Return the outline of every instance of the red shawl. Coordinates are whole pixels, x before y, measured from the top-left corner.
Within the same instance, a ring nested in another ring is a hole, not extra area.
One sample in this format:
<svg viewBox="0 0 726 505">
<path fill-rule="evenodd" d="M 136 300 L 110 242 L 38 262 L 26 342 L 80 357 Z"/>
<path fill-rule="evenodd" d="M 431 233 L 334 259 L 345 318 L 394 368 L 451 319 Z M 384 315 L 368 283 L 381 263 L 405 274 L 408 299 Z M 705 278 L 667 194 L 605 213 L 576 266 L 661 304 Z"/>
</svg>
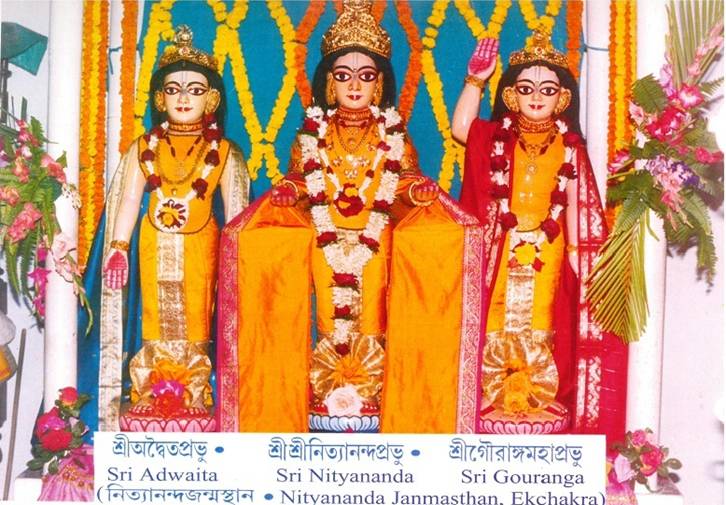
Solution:
<svg viewBox="0 0 726 505">
<path fill-rule="evenodd" d="M 624 434 L 627 385 L 627 346 L 615 335 L 601 330 L 593 320 L 590 309 L 585 300 L 584 282 L 595 263 L 597 253 L 607 236 L 607 228 L 596 184 L 585 146 L 581 144 L 576 149 L 578 196 L 578 209 L 579 279 L 573 272 L 568 261 L 563 261 L 559 287 L 555 299 L 554 358 L 559 372 L 560 386 L 557 399 L 570 408 L 572 422 L 569 430 L 573 433 L 606 434 L 609 442 L 622 439 Z M 499 210 L 497 203 L 491 196 L 490 156 L 493 142 L 492 137 L 499 124 L 476 119 L 472 124 L 468 136 L 466 152 L 465 171 L 460 200 L 464 209 L 478 217 L 484 227 L 484 241 L 482 291 L 482 340 L 484 340 L 490 299 L 494 287 L 505 236 L 498 222 Z M 514 137 L 505 146 L 505 153 L 512 159 L 516 142 Z M 481 380 L 477 397 L 481 398 Z"/>
</svg>

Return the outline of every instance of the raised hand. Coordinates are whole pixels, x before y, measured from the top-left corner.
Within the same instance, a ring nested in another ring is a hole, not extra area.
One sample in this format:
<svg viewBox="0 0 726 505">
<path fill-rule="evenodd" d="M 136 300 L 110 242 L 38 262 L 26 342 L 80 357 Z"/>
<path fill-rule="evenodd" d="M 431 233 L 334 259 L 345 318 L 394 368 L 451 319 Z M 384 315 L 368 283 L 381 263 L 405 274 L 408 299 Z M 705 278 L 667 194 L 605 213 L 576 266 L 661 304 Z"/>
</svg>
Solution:
<svg viewBox="0 0 726 505">
<path fill-rule="evenodd" d="M 469 61 L 467 69 L 468 74 L 483 80 L 488 79 L 492 74 L 496 65 L 499 46 L 499 39 L 489 38 L 484 38 L 479 41 Z"/>
<path fill-rule="evenodd" d="M 106 287 L 112 289 L 120 289 L 126 285 L 128 278 L 128 262 L 126 252 L 115 249 L 111 249 L 111 253 L 105 262 L 103 270 L 103 275 Z"/>
<path fill-rule="evenodd" d="M 283 181 L 283 182 L 277 185 L 272 188 L 270 201 L 274 206 L 287 207 L 294 206 L 299 198 L 294 184 L 290 181 Z"/>
</svg>

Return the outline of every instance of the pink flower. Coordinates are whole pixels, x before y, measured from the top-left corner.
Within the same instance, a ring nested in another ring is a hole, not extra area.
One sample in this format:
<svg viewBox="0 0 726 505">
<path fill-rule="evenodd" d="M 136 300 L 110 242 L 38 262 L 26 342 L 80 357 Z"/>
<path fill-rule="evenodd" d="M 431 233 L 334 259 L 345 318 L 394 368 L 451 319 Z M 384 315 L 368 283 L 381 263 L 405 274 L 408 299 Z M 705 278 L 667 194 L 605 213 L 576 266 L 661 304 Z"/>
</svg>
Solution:
<svg viewBox="0 0 726 505">
<path fill-rule="evenodd" d="M 646 126 L 646 131 L 653 137 L 662 142 L 673 141 L 673 137 L 688 119 L 688 116 L 672 105 L 667 107 L 657 119 Z"/>
<path fill-rule="evenodd" d="M 25 163 L 24 159 L 18 155 L 15 160 L 14 164 L 13 173 L 18 179 L 22 183 L 27 183 L 29 180 L 29 169 Z"/>
<path fill-rule="evenodd" d="M 44 296 L 38 295 L 33 299 L 33 305 L 39 316 L 44 317 L 45 311 L 45 309 Z"/>
<path fill-rule="evenodd" d="M 660 448 L 649 443 L 643 448 L 648 449 L 647 452 L 643 452 L 640 457 L 641 463 L 643 465 L 640 470 L 644 475 L 649 476 L 656 472 L 658 468 L 662 463 L 664 459 L 664 455 Z"/>
<path fill-rule="evenodd" d="M 18 242 L 26 237 L 29 232 L 35 227 L 35 224 L 43 215 L 37 210 L 33 204 L 28 202 L 25 205 L 23 209 L 16 217 L 14 221 L 8 230 L 8 235 L 10 238 L 11 242 Z"/>
<path fill-rule="evenodd" d="M 629 100 L 629 113 L 632 120 L 639 126 L 649 117 L 641 107 L 633 102 Z"/>
<path fill-rule="evenodd" d="M 612 161 L 608 166 L 609 173 L 613 174 L 619 172 L 628 165 L 628 163 L 630 160 L 630 155 L 627 150 L 623 149 L 616 152 Z"/>
<path fill-rule="evenodd" d="M 27 275 L 33 281 L 37 291 L 40 294 L 44 294 L 47 283 L 47 277 L 50 271 L 47 269 L 41 267 L 37 267 Z"/>
<path fill-rule="evenodd" d="M 66 177 L 62 165 L 55 160 L 48 154 L 43 154 L 41 161 L 41 166 L 47 169 L 49 175 L 55 178 L 62 184 L 66 184 Z"/>
<path fill-rule="evenodd" d="M 672 73 L 672 68 L 670 64 L 666 64 L 660 69 L 659 82 L 660 84 L 666 94 L 669 99 L 674 96 L 676 91 L 673 84 Z"/>
<path fill-rule="evenodd" d="M 35 434 L 39 437 L 48 431 L 55 430 L 61 430 L 65 429 L 66 425 L 65 421 L 59 416 L 59 411 L 57 407 L 54 407 L 46 413 L 41 415 L 36 422 Z"/>
<path fill-rule="evenodd" d="M 73 387 L 64 387 L 59 392 L 59 399 L 60 403 L 66 406 L 73 406 L 78 399 L 78 394 L 77 390 Z"/>
<path fill-rule="evenodd" d="M 0 187 L 0 200 L 6 203 L 10 206 L 16 206 L 20 199 L 20 195 L 17 189 L 12 187 Z"/>
<path fill-rule="evenodd" d="M 152 385 L 152 394 L 156 397 L 160 397 L 166 394 L 174 396 L 180 398 L 182 397 L 185 389 L 184 385 L 179 382 L 175 380 L 162 380 Z"/>
<path fill-rule="evenodd" d="M 694 152 L 694 154 L 697 160 L 698 161 L 705 164 L 711 164 L 721 160 L 723 157 L 723 153 L 719 151 L 712 152 L 702 147 L 697 147 Z"/>
<path fill-rule="evenodd" d="M 45 262 L 46 258 L 47 258 L 48 250 L 45 246 L 41 244 L 38 248 L 37 251 L 37 260 L 40 264 L 41 263 Z"/>
<path fill-rule="evenodd" d="M 75 244 L 73 243 L 73 239 L 64 233 L 61 232 L 55 235 L 51 249 L 51 252 L 55 261 L 58 261 L 65 257 L 69 252 L 75 249 Z"/>
<path fill-rule="evenodd" d="M 636 430 L 631 437 L 631 441 L 634 446 L 639 447 L 643 446 L 647 443 L 646 432 L 643 430 Z"/>
<path fill-rule="evenodd" d="M 615 474 L 618 483 L 620 483 L 628 481 L 635 477 L 636 473 L 632 468 L 630 461 L 626 457 L 621 454 L 619 454 L 615 459 L 613 463 L 613 470 Z"/>
<path fill-rule="evenodd" d="M 692 108 L 697 106 L 704 102 L 704 98 L 701 92 L 697 86 L 687 85 L 689 84 L 684 84 L 679 90 L 677 96 L 678 100 L 684 108 Z"/>
<path fill-rule="evenodd" d="M 21 157 L 25 159 L 31 159 L 32 157 L 32 152 L 29 146 L 25 145 L 22 145 L 15 151 L 16 157 Z"/>
</svg>

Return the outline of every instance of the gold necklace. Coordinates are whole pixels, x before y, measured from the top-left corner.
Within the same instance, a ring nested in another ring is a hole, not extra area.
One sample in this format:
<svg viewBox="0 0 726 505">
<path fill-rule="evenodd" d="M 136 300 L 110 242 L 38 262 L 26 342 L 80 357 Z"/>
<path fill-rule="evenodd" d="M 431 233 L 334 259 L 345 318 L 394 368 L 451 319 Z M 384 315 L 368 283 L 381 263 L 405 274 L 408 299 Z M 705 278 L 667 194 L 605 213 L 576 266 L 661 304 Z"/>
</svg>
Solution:
<svg viewBox="0 0 726 505">
<path fill-rule="evenodd" d="M 524 116 L 521 113 L 518 117 L 518 127 L 519 131 L 529 133 L 541 133 L 550 130 L 554 124 L 554 120 L 551 118 L 545 121 L 541 122 L 535 122 L 528 119 Z"/>
<path fill-rule="evenodd" d="M 351 110 L 340 107 L 337 110 L 337 114 L 342 122 L 350 122 L 355 123 L 369 120 L 371 116 L 371 110 L 367 107 L 360 110 Z"/>
<path fill-rule="evenodd" d="M 201 134 L 188 150 L 184 158 L 180 160 L 176 158 L 176 152 L 167 135 L 165 138 L 175 163 L 174 175 L 181 177 L 175 180 L 169 177 L 163 170 L 162 155 L 162 150 L 157 146 L 157 158 L 158 162 L 157 167 L 162 181 L 170 185 L 175 186 L 182 185 L 189 181 L 200 165 L 201 157 L 206 150 L 207 142 L 203 142 L 198 150 L 193 163 L 188 171 L 186 169 L 186 162 L 196 146 L 202 138 Z M 172 195 L 176 195 L 177 187 L 172 187 L 171 191 Z"/>
<path fill-rule="evenodd" d="M 202 121 L 197 121 L 199 122 L 184 124 L 186 123 L 175 123 L 169 122 L 169 131 L 181 132 L 185 133 L 197 131 L 202 129 Z"/>
<path fill-rule="evenodd" d="M 537 166 L 535 159 L 539 156 L 544 155 L 549 147 L 553 142 L 556 136 L 556 129 L 552 127 L 544 141 L 537 143 L 530 143 L 525 139 L 523 135 L 519 135 L 518 143 L 524 151 L 528 159 L 526 167 L 527 173 L 531 175 L 537 172 Z"/>
</svg>

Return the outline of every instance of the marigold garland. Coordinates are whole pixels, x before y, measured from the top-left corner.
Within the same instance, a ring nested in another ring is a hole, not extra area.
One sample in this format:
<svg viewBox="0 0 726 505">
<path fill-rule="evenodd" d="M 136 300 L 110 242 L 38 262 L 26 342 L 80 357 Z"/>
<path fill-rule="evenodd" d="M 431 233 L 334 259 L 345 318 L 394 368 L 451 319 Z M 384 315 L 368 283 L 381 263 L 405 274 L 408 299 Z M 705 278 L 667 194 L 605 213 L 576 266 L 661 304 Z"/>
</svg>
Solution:
<svg viewBox="0 0 726 505">
<path fill-rule="evenodd" d="M 559 13 L 562 2 L 561 0 L 548 0 L 545 10 L 545 14 L 538 16 L 536 10 L 533 0 L 519 0 L 519 6 L 526 24 L 529 30 L 534 30 L 539 27 L 551 34 L 555 23 L 555 19 Z"/>
<path fill-rule="evenodd" d="M 567 38 L 566 46 L 569 68 L 576 80 L 579 78 L 581 54 L 580 49 L 581 44 L 583 4 L 582 0 L 570 0 L 567 4 L 566 18 Z"/>
<path fill-rule="evenodd" d="M 404 79 L 399 98 L 399 112 L 406 124 L 410 118 L 414 106 L 422 71 L 422 59 L 421 55 L 423 48 L 418 29 L 413 20 L 411 8 L 408 0 L 404 0 L 395 3 L 399 21 L 405 33 L 410 48 L 409 63 Z"/>
<path fill-rule="evenodd" d="M 134 0 L 123 0 L 122 34 L 120 73 L 121 114 L 121 130 L 118 148 L 121 153 L 126 152 L 134 138 L 134 96 L 137 52 L 138 2 Z"/>
<path fill-rule="evenodd" d="M 612 2 L 610 9 L 610 33 L 609 50 L 611 55 L 609 73 L 609 102 L 608 133 L 608 157 L 611 158 L 618 149 L 628 144 L 632 136 L 628 124 L 628 91 L 632 85 L 632 80 L 635 72 L 633 68 L 634 56 L 633 19 L 635 10 L 633 0 L 618 2 Z"/>
<path fill-rule="evenodd" d="M 374 17 L 378 23 L 381 23 L 387 6 L 387 2 L 383 1 L 374 1 L 372 6 L 371 13 Z"/>
<path fill-rule="evenodd" d="M 83 59 L 81 99 L 85 106 L 81 109 L 79 143 L 79 163 L 81 171 L 78 190 L 83 204 L 79 212 L 78 251 L 78 261 L 81 268 L 85 268 L 88 254 L 98 221 L 102 212 L 105 196 L 106 130 L 105 126 L 106 108 L 108 37 L 109 31 L 108 2 L 86 2 L 84 6 L 83 27 Z"/>
<path fill-rule="evenodd" d="M 137 90 L 134 109 L 135 120 L 134 137 L 140 136 L 145 131 L 143 120 L 149 99 L 150 82 L 154 66 L 156 62 L 159 49 L 160 40 L 172 41 L 174 35 L 174 31 L 171 21 L 172 17 L 170 11 L 176 0 L 163 0 L 152 5 L 149 20 L 148 30 L 144 38 L 142 55 L 138 78 Z"/>
<path fill-rule="evenodd" d="M 433 114 L 443 141 L 444 155 L 442 159 L 438 182 L 441 187 L 446 191 L 450 190 L 454 173 L 454 165 L 458 158 L 457 151 L 463 151 L 463 147 L 452 139 L 448 110 L 443 95 L 443 83 L 436 67 L 432 49 L 435 47 L 438 34 L 438 29 L 443 23 L 445 19 L 445 14 L 448 4 L 448 0 L 436 0 L 433 4 L 431 13 L 427 20 L 429 26 L 424 30 L 422 60 L 423 75 L 431 101 Z"/>
<path fill-rule="evenodd" d="M 296 88 L 302 104 L 305 109 L 312 104 L 312 91 L 310 83 L 307 77 L 306 65 L 307 57 L 307 44 L 325 9 L 325 2 L 314 1 L 309 3 L 308 7 L 296 30 L 295 63 L 295 70 Z"/>
</svg>

